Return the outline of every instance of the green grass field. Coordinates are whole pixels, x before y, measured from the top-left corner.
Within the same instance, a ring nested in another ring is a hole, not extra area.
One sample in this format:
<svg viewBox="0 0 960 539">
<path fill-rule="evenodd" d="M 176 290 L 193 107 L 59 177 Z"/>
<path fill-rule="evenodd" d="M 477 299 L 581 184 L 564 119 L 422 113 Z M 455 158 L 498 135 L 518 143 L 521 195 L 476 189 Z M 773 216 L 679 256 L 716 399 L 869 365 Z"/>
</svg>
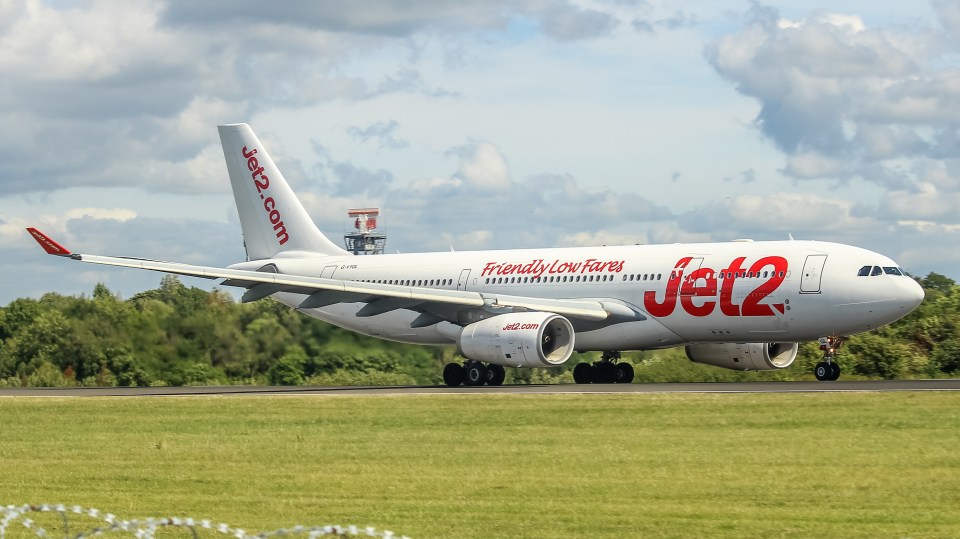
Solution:
<svg viewBox="0 0 960 539">
<path fill-rule="evenodd" d="M 456 395 L 450 396 L 1 399 L 3 434 L 0 438 L 0 504 L 59 502 L 96 507 L 125 518 L 180 515 L 224 521 L 248 530 L 266 531 L 296 524 L 365 524 L 416 537 L 960 537 L 960 393 L 845 393 L 833 394 Z"/>
</svg>

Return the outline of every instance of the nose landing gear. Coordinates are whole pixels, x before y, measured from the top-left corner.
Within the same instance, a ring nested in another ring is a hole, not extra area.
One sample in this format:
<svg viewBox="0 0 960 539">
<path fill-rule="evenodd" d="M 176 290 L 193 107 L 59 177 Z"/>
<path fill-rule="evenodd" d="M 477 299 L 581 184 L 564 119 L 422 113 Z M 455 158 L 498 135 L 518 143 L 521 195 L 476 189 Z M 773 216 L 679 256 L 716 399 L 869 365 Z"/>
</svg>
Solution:
<svg viewBox="0 0 960 539">
<path fill-rule="evenodd" d="M 824 352 L 824 360 L 816 364 L 814 371 L 815 376 L 818 381 L 834 381 L 838 380 L 841 372 L 840 366 L 834 360 L 837 351 L 842 345 L 845 339 L 844 337 L 837 336 L 821 337 L 818 341 L 820 349 Z"/>
</svg>

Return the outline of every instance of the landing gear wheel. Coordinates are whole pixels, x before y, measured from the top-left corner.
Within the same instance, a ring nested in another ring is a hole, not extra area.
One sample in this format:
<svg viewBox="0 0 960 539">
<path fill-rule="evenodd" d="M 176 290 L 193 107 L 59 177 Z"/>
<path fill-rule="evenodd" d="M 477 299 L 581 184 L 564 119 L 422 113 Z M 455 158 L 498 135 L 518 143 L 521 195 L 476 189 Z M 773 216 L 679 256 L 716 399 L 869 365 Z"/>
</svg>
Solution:
<svg viewBox="0 0 960 539">
<path fill-rule="evenodd" d="M 619 374 L 616 364 L 609 362 L 602 362 L 594 365 L 594 383 L 603 383 L 608 384 L 617 382 Z"/>
<path fill-rule="evenodd" d="M 832 364 L 825 362 L 820 362 L 816 364 L 814 371 L 815 376 L 818 381 L 831 381 L 831 377 L 833 376 L 833 369 Z M 837 375 L 839 375 L 839 367 L 838 369 Z"/>
<path fill-rule="evenodd" d="M 831 371 L 830 378 L 829 376 L 828 381 L 835 381 L 839 379 L 841 372 L 840 366 L 836 363 L 830 363 Z"/>
<path fill-rule="evenodd" d="M 587 384 L 592 383 L 593 379 L 592 372 L 593 368 L 590 364 L 581 362 L 577 364 L 573 371 L 573 378 L 577 384 Z"/>
<path fill-rule="evenodd" d="M 445 365 L 443 372 L 443 380 L 446 385 L 452 387 L 456 387 L 463 383 L 464 377 L 464 369 L 462 365 L 454 363 L 449 363 Z"/>
<path fill-rule="evenodd" d="M 482 363 L 475 361 L 467 363 L 463 368 L 464 376 L 464 384 L 467 386 L 479 386 L 484 384 L 487 380 L 487 374 L 486 369 Z"/>
<path fill-rule="evenodd" d="M 502 385 L 505 379 L 505 369 L 502 365 L 489 364 L 486 368 L 486 383 L 490 386 L 498 386 Z"/>
<path fill-rule="evenodd" d="M 631 364 L 627 363 L 619 363 L 616 365 L 617 371 L 617 376 L 616 383 L 632 383 L 634 376 L 634 370 Z"/>
<path fill-rule="evenodd" d="M 847 338 L 842 336 L 827 336 L 818 339 L 819 347 L 824 353 L 824 360 L 816 365 L 814 372 L 816 378 L 820 381 L 835 381 L 839 379 L 841 370 L 835 359 L 837 350 L 843 345 Z"/>
</svg>

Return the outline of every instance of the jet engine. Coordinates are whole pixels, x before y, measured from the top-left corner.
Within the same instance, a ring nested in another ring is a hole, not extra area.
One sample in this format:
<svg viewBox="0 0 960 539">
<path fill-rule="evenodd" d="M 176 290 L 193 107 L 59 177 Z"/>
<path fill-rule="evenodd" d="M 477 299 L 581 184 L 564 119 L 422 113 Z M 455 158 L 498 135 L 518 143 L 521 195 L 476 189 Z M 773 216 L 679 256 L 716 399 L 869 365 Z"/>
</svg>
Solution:
<svg viewBox="0 0 960 539">
<path fill-rule="evenodd" d="M 795 343 L 720 343 L 716 344 L 700 344 L 685 346 L 687 357 L 694 362 L 735 370 L 751 371 L 760 370 L 772 370 L 786 368 L 793 363 L 798 353 L 799 344 Z"/>
<path fill-rule="evenodd" d="M 460 353 L 470 359 L 509 367 L 550 367 L 562 365 L 570 358 L 574 350 L 574 330 L 569 320 L 556 314 L 537 312 L 523 312 L 499 315 L 474 323 L 464 327 L 457 341 Z"/>
</svg>

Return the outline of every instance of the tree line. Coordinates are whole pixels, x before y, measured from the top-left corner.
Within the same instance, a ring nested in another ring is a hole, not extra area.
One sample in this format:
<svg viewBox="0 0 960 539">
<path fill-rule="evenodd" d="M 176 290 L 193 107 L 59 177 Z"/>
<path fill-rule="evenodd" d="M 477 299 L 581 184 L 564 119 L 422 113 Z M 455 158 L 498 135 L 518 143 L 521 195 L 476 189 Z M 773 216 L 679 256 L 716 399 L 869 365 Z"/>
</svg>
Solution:
<svg viewBox="0 0 960 539">
<path fill-rule="evenodd" d="M 400 344 L 362 336 L 311 318 L 271 300 L 240 304 L 224 291 L 208 291 L 186 286 L 175 276 L 164 276 L 159 287 L 124 300 L 99 283 L 90 296 L 67 296 L 51 293 L 37 299 L 17 299 L 0 309 L 0 386 L 23 387 L 263 384 L 286 385 L 440 385 L 442 365 L 457 360 L 453 347 L 430 347 Z M 851 338 L 837 356 L 847 378 L 952 377 L 960 371 L 960 287 L 950 278 L 934 273 L 918 280 L 926 292 L 926 299 L 913 313 L 892 325 Z M 816 343 L 804 343 L 793 367 L 778 371 L 743 373 L 694 364 L 685 359 L 681 349 L 625 353 L 623 358 L 635 364 L 638 381 L 708 381 L 812 379 L 812 366 L 822 358 Z M 571 369 L 580 361 L 594 361 L 597 355 L 580 353 L 559 369 L 508 369 L 507 383 L 572 382 Z"/>
</svg>

